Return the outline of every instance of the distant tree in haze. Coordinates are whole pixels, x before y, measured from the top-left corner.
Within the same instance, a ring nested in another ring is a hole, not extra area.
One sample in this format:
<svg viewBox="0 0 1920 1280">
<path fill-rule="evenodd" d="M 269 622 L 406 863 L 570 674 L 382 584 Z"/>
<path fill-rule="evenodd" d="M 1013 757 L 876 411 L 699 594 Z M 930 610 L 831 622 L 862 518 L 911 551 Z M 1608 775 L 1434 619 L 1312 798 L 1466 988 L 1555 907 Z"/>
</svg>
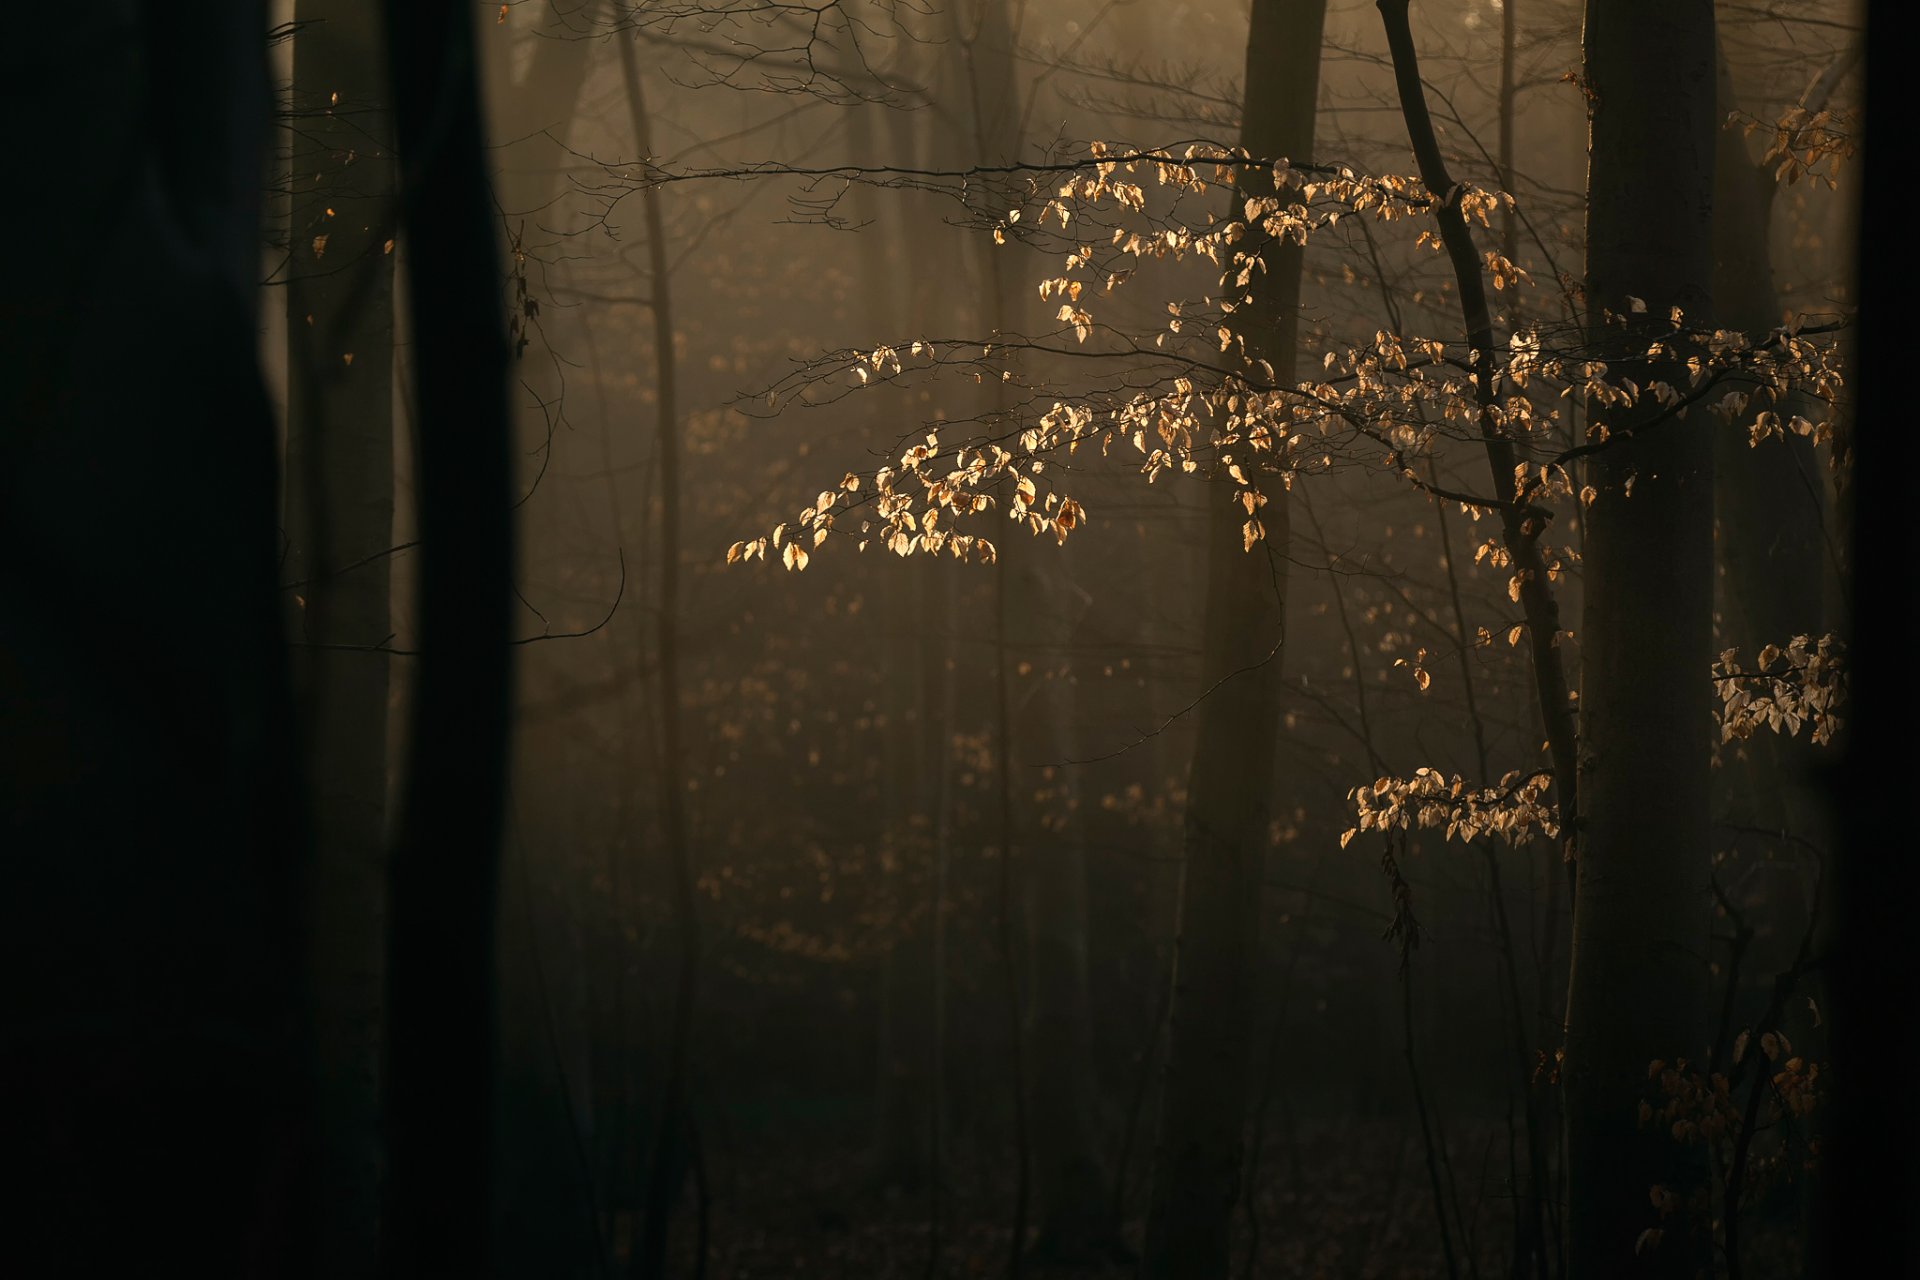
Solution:
<svg viewBox="0 0 1920 1280">
<path fill-rule="evenodd" d="M 1146 1243 L 1146 1273 L 1158 1280 L 1226 1274 L 1233 1218 L 1245 1158 L 1243 1136 L 1249 1109 L 1261 892 L 1273 813 L 1276 744 L 1280 729 L 1279 687 L 1286 642 L 1291 478 L 1269 473 L 1250 440 L 1230 445 L 1210 485 L 1202 675 L 1211 695 L 1200 707 L 1185 823 L 1185 856 L 1166 1085 Z M 1245 92 L 1240 143 L 1250 155 L 1310 161 L 1314 154 L 1324 0 L 1256 0 L 1247 37 Z M 1298 369 L 1302 245 L 1284 232 L 1254 240 L 1246 249 L 1261 275 L 1236 323 L 1239 353 L 1269 384 L 1288 385 Z M 1293 193 L 1258 168 L 1234 189 L 1234 201 L 1287 200 Z"/>
</svg>

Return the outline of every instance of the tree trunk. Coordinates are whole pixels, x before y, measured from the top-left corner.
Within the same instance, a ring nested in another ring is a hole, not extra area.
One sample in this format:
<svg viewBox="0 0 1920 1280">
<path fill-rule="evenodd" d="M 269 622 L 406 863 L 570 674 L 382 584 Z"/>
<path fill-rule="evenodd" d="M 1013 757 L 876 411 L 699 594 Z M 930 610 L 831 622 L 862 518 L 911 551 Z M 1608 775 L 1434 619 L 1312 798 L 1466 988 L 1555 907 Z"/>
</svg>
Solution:
<svg viewBox="0 0 1920 1280">
<path fill-rule="evenodd" d="M 1570 1275 L 1579 1278 L 1642 1274 L 1692 1276 L 1709 1265 L 1710 1237 L 1704 1159 L 1657 1124 L 1640 1128 L 1635 1119 L 1653 1061 L 1705 1063 L 1709 929 L 1709 764 L 1713 457 L 1708 421 L 1677 417 L 1631 432 L 1659 410 L 1591 410 L 1612 431 L 1611 445 L 1594 455 L 1588 479 L 1598 493 L 1588 510 L 1581 763 L 1584 818 L 1570 980 L 1565 1071 L 1568 1122 Z M 1686 386 L 1684 370 L 1648 364 L 1643 353 L 1676 305 L 1696 324 L 1711 319 L 1713 161 L 1715 141 L 1714 15 L 1709 1 L 1614 0 L 1588 9 L 1585 67 L 1591 106 L 1587 268 L 1588 340 L 1619 376 Z M 1652 1202 L 1670 1193 L 1675 1207 L 1663 1215 Z"/>
<path fill-rule="evenodd" d="M 632 1259 L 634 1275 L 649 1280 L 664 1276 L 671 1217 L 692 1158 L 689 1073 L 699 951 L 699 940 L 686 801 L 679 659 L 680 488 L 677 377 L 670 271 L 665 240 L 665 222 L 657 186 L 642 190 L 648 250 L 650 305 L 653 322 L 657 389 L 656 436 L 660 502 L 659 593 L 656 637 L 661 725 L 661 765 L 658 790 L 678 945 L 666 1077 L 645 1184 L 641 1235 Z M 639 156 L 654 158 L 651 122 L 631 36 L 621 36 L 618 45 L 630 119 Z"/>
<path fill-rule="evenodd" d="M 508 356 L 476 78 L 471 13 L 455 5 L 390 1 L 386 6 L 389 80 L 401 169 L 400 198 L 418 418 L 419 651 L 400 832 L 392 864 L 388 979 L 389 1167 L 384 1272 L 390 1276 L 486 1273 L 489 1253 L 495 1027 L 495 918 L 512 675 L 508 630 L 513 550 L 511 431 L 506 386 Z"/>
<path fill-rule="evenodd" d="M 1027 1033 L 1032 1065 L 1029 1098 L 1039 1232 L 1034 1252 L 1045 1261 L 1073 1264 L 1097 1263 L 1115 1256 L 1121 1246 L 1097 1129 L 1097 1081 L 1093 1065 L 1087 945 L 1087 849 L 1076 794 L 1081 767 L 1065 763 L 1076 755 L 1072 728 L 1075 670 L 1069 654 L 1075 625 L 1090 600 L 1066 572 L 1061 548 L 1037 543 L 1023 528 L 1001 543 L 1010 620 L 1020 620 L 1006 657 L 1014 663 L 1011 759 L 1017 854 L 1026 871 L 1027 931 L 1030 970 Z"/>
<path fill-rule="evenodd" d="M 316 849 L 307 897 L 316 1037 L 320 1174 L 328 1194 L 316 1198 L 316 1265 L 325 1274 L 370 1274 L 376 1265 L 381 1167 L 380 1108 L 390 660 L 379 650 L 391 639 L 390 564 L 394 519 L 393 354 L 393 165 L 378 13 L 354 0 L 303 0 L 296 8 L 289 185 L 292 197 L 287 275 L 287 564 L 304 651 L 299 665 Z"/>
<path fill-rule="evenodd" d="M 9 878 L 0 900 L 1 1148 L 15 1173 L 4 1253 L 12 1275 L 130 1275 L 179 1258 L 207 1277 L 308 1274 L 300 1101 L 297 771 L 281 600 L 274 421 L 258 367 L 259 223 L 269 100 L 262 5 L 180 7 L 114 0 L 50 20 L 6 50 L 0 96 L 12 118 L 59 123 L 21 131 L 9 159 L 17 188 L 0 209 L 0 233 L 18 246 L 0 315 L 0 842 Z"/>
<path fill-rule="evenodd" d="M 1741 430 L 1715 432 L 1714 484 L 1720 568 L 1720 644 L 1737 648 L 1747 662 L 1767 643 L 1785 645 L 1794 635 L 1822 633 L 1829 563 L 1823 531 L 1822 471 L 1810 438 L 1791 433 L 1753 445 Z M 1771 225 L 1776 185 L 1770 169 L 1756 162 L 1740 129 L 1724 126 L 1717 131 L 1714 184 L 1714 302 L 1716 323 L 1752 333 L 1780 324 L 1783 318 L 1771 258 Z M 1744 743 L 1749 766 L 1738 774 L 1748 781 L 1743 797 L 1753 821 L 1807 835 L 1815 800 L 1809 793 L 1814 762 L 1806 739 L 1766 734 Z M 1717 120 L 1738 107 L 1724 53 L 1717 58 Z M 1751 393 L 1753 382 L 1736 384 Z"/>
<path fill-rule="evenodd" d="M 1018 1118 L 1021 1169 L 1015 1250 L 1023 1248 L 1029 1168 L 1039 1224 L 1036 1253 L 1046 1261 L 1081 1262 L 1115 1255 L 1120 1243 L 1094 1121 L 1095 1094 L 1086 959 L 1086 854 L 1071 796 L 1073 746 L 1069 643 L 1088 598 L 1072 581 L 1060 550 L 1019 521 L 997 536 L 999 666 L 1005 874 L 1010 885 L 1016 863 L 1024 872 L 1026 983 L 1008 944 L 1010 995 L 1016 1005 L 1022 984 L 1031 1000 L 1018 1010 L 1019 1070 L 1024 1118 Z M 1023 101 L 1014 65 L 1013 35 L 1005 0 L 983 0 L 964 32 L 978 161 L 990 164 L 1010 164 L 1021 157 Z M 989 318 L 995 336 L 1018 337 L 1032 318 L 1025 279 L 1014 264 L 1033 259 L 1011 244 L 986 248 Z M 1005 412 L 1005 391 L 995 382 L 995 410 Z"/>
<path fill-rule="evenodd" d="M 1920 1203 L 1920 1168 L 1897 1143 L 1920 1127 L 1920 1108 L 1911 1089 L 1886 1087 L 1886 1063 L 1911 1063 L 1920 1052 L 1920 1025 L 1899 1013 L 1912 999 L 1912 905 L 1920 885 L 1913 857 L 1899 855 L 1888 836 L 1911 823 L 1911 768 L 1908 755 L 1883 745 L 1910 730 L 1905 699 L 1889 695 L 1859 698 L 1840 748 L 1845 754 L 1835 771 L 1844 844 L 1835 865 L 1839 923 L 1830 940 L 1836 962 L 1830 1010 L 1836 1074 L 1829 1177 L 1823 1179 L 1826 1216 L 1822 1261 L 1834 1275 L 1913 1275 L 1920 1266 L 1920 1234 L 1887 1217 L 1888 1207 Z M 1857 421 L 1848 503 L 1853 581 L 1871 588 L 1903 580 L 1920 549 L 1909 507 L 1908 443 L 1897 426 L 1912 409 L 1910 316 L 1914 282 L 1910 256 L 1861 253 L 1858 264 Z M 1865 117 L 1871 124 L 1854 223 L 1861 248 L 1892 243 L 1906 223 L 1903 189 L 1909 164 L 1898 114 L 1908 106 L 1909 43 L 1901 38 L 1906 8 L 1881 0 L 1869 5 L 1865 49 Z M 1849 675 L 1855 689 L 1888 690 L 1909 666 L 1910 593 L 1869 588 L 1851 592 Z"/>
<path fill-rule="evenodd" d="M 932 929 L 909 924 L 916 914 L 908 889 L 916 879 L 914 863 L 933 846 L 927 838 L 934 799 L 928 771 L 926 649 L 920 584 L 903 576 L 920 567 L 882 563 L 873 584 L 883 622 L 880 658 L 884 721 L 877 836 L 886 873 L 894 884 L 895 935 L 881 961 L 874 1173 L 882 1186 L 920 1191 L 929 1180 L 932 1142 L 927 1110 L 930 1070 Z M 899 342 L 909 254 L 903 251 L 894 224 L 884 220 L 872 187 L 858 184 L 851 193 L 858 238 L 860 342 Z M 890 109 L 862 102 L 848 109 L 847 160 L 852 165 L 913 164 L 912 154 L 883 156 L 873 126 L 873 114 Z M 864 391 L 869 426 L 877 439 L 905 421 L 912 405 L 892 387 L 878 386 Z M 895 133 L 889 142 L 912 150 L 912 138 Z"/>
<path fill-rule="evenodd" d="M 1279 726 L 1289 524 L 1287 492 L 1277 477 L 1261 477 L 1247 469 L 1268 500 L 1259 510 L 1266 538 L 1243 551 L 1244 512 L 1224 476 L 1211 484 L 1201 686 L 1211 691 L 1200 706 L 1185 825 L 1185 862 L 1175 989 L 1158 1158 L 1147 1230 L 1145 1272 L 1153 1280 L 1226 1276 L 1232 1217 L 1243 1160 L 1243 1135 L 1248 1103 L 1259 914 Z M 1308 160 L 1313 150 L 1324 0 L 1255 0 L 1248 37 L 1242 144 L 1254 157 Z M 1245 321 L 1248 354 L 1272 365 L 1275 384 L 1293 382 L 1303 251 L 1292 243 L 1268 243 L 1261 251 L 1266 268 Z M 1270 170 L 1252 169 L 1244 185 L 1250 195 L 1273 191 Z"/>
</svg>

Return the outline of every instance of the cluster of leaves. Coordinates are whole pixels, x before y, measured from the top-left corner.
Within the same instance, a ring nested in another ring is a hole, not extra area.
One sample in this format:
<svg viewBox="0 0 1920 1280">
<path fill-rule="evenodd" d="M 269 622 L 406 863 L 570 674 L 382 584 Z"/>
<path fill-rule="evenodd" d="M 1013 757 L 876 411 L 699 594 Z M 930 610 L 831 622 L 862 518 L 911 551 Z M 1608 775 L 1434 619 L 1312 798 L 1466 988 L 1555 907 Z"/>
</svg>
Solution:
<svg viewBox="0 0 1920 1280">
<path fill-rule="evenodd" d="M 1721 423 L 1743 426 L 1752 446 L 1790 431 L 1821 445 L 1834 439 L 1829 413 L 1845 388 L 1836 348 L 1830 339 L 1834 324 L 1808 325 L 1802 318 L 1755 335 L 1733 329 L 1692 327 L 1679 307 L 1670 308 L 1663 322 L 1648 322 L 1643 301 L 1629 298 L 1629 315 L 1607 314 L 1595 340 L 1612 361 L 1600 359 L 1601 350 L 1575 347 L 1557 352 L 1542 347 L 1539 330 L 1516 330 L 1503 376 L 1520 388 L 1543 376 L 1561 399 L 1579 396 L 1591 409 L 1585 444 L 1565 451 L 1540 469 L 1538 481 L 1517 475 L 1519 501 L 1552 491 L 1549 483 L 1565 462 L 1604 448 L 1616 433 L 1611 423 L 1625 419 L 1634 431 L 1664 429 L 1670 421 L 1686 419 L 1691 408 L 1704 404 Z M 1818 422 L 1790 412 L 1784 422 L 1779 410 L 1795 396 L 1809 396 L 1827 410 Z M 1654 374 L 1684 375 L 1682 387 Z M 1596 496 L 1590 486 L 1580 494 L 1584 504 Z M 1650 420 L 1641 411 L 1648 404 L 1658 408 Z M 1633 373 L 1648 377 L 1644 385 Z"/>
<path fill-rule="evenodd" d="M 1761 728 L 1794 736 L 1806 724 L 1814 744 L 1829 745 L 1842 723 L 1838 711 L 1847 697 L 1847 668 L 1844 642 L 1830 634 L 1815 639 L 1805 635 L 1795 636 L 1784 648 L 1770 643 L 1759 651 L 1754 667 L 1742 670 L 1737 649 L 1723 651 L 1712 670 L 1722 698 L 1720 717 L 1723 742 L 1749 738 Z"/>
<path fill-rule="evenodd" d="M 1743 122 L 1746 136 L 1762 130 L 1768 145 L 1760 163 L 1773 168 L 1773 181 L 1791 186 L 1803 177 L 1825 183 L 1829 190 L 1836 189 L 1838 172 L 1857 150 L 1860 118 L 1858 108 L 1810 110 L 1806 105 L 1795 104 L 1771 122 L 1748 116 L 1735 116 Z"/>
<path fill-rule="evenodd" d="M 1642 1130 L 1661 1129 L 1679 1143 L 1717 1143 L 1737 1135 L 1742 1123 L 1741 1111 L 1733 1096 L 1731 1080 L 1722 1072 L 1703 1074 L 1683 1058 L 1671 1063 L 1656 1059 L 1648 1065 L 1649 1097 L 1641 1099 L 1637 1121 Z"/>
<path fill-rule="evenodd" d="M 1050 534 L 1060 543 L 1085 520 L 1085 510 L 1074 497 L 1042 487 L 1049 454 L 1063 446 L 1070 454 L 1086 432 L 1087 415 L 1060 404 L 1034 427 L 1019 433 L 1016 452 L 993 440 L 962 445 L 945 468 L 940 465 L 940 432 L 932 430 L 898 456 L 898 465 L 883 466 L 866 477 L 849 471 L 836 489 L 823 491 L 793 522 L 782 522 L 770 535 L 733 543 L 726 556 L 729 564 L 768 556 L 769 549 L 779 551 L 788 570 L 804 570 L 809 560 L 808 548 L 820 545 L 836 529 L 836 506 L 862 511 L 856 540 L 861 551 L 873 540 L 900 557 L 946 552 L 956 559 L 991 564 L 997 559 L 997 548 L 991 538 L 958 530 L 960 520 L 1004 506 L 1008 518 L 1034 535 Z"/>
<path fill-rule="evenodd" d="M 1792 393 L 1832 405 L 1843 387 L 1827 328 L 1790 324 L 1759 335 L 1690 326 L 1677 308 L 1655 323 L 1640 302 L 1596 335 L 1571 320 L 1517 329 L 1493 378 L 1494 404 L 1482 410 L 1465 343 L 1384 331 L 1324 353 L 1319 378 L 1282 383 L 1260 351 L 1255 295 L 1270 244 L 1298 244 L 1354 215 L 1382 223 L 1425 211 L 1431 201 L 1413 177 L 1361 177 L 1348 169 L 1251 160 L 1242 151 L 1195 143 L 1183 152 L 1113 154 L 1096 142 L 1086 162 L 1050 191 L 1031 179 L 1027 198 L 992 224 L 996 241 L 1061 242 L 1065 269 L 1038 282 L 1039 298 L 1058 305 L 1054 335 L 908 343 L 825 355 L 769 392 L 769 403 L 846 378 L 845 388 L 958 367 L 978 382 L 1013 383 L 1015 361 L 1027 354 L 1061 356 L 1093 342 L 1089 355 L 1126 364 L 1157 364 L 1141 389 L 1068 401 L 1036 397 L 1031 419 L 998 422 L 958 444 L 949 467 L 931 467 L 941 447 L 934 433 L 870 476 L 875 517 L 861 521 L 856 541 L 907 555 L 924 550 L 992 562 L 992 538 L 960 534 L 959 524 L 998 505 L 985 490 L 1001 486 L 1007 516 L 1063 540 L 1083 514 L 1071 496 L 1041 488 L 1046 460 L 1096 443 L 1101 458 L 1129 445 L 1149 483 L 1166 471 L 1228 478 L 1244 515 L 1243 544 L 1249 551 L 1266 535 L 1259 509 L 1269 500 L 1262 476 L 1289 488 L 1295 476 L 1349 462 L 1385 468 L 1413 487 L 1456 502 L 1475 516 L 1504 505 L 1499 499 L 1440 489 L 1421 472 L 1443 438 L 1477 442 L 1488 430 L 1522 446 L 1511 502 L 1528 509 L 1533 531 L 1552 516 L 1541 504 L 1576 495 L 1569 462 L 1607 446 L 1614 421 L 1632 420 L 1635 432 L 1661 428 L 1698 405 L 1745 427 L 1754 443 L 1788 430 L 1825 442 L 1830 425 L 1778 410 Z M 1151 334 L 1104 324 L 1094 311 L 1150 261 L 1196 258 L 1217 267 L 1217 295 L 1165 301 L 1165 321 Z M 801 538 L 782 559 L 799 570 L 833 525 L 829 492 L 800 515 Z M 1274 193 L 1240 195 L 1234 216 L 1198 215 L 1189 202 L 1218 188 L 1244 188 L 1244 173 L 1257 166 Z M 1475 188 L 1454 194 L 1469 217 L 1485 225 L 1512 197 Z M 765 556 L 792 532 L 785 524 L 770 536 L 735 543 L 729 561 Z M 1496 254 L 1487 261 L 1498 286 L 1526 287 L 1529 275 Z M 1564 403 L 1590 405 L 1584 444 L 1570 444 Z"/>
<path fill-rule="evenodd" d="M 1558 832 L 1555 808 L 1544 799 L 1552 778 L 1546 770 L 1523 775 L 1511 771 L 1494 787 L 1472 787 L 1457 775 L 1450 777 L 1423 766 L 1409 778 L 1383 776 L 1348 793 L 1356 809 L 1356 824 L 1340 837 L 1343 849 L 1359 832 L 1444 828 L 1444 839 L 1467 841 L 1494 834 L 1517 846 L 1537 833 L 1551 839 Z"/>
<path fill-rule="evenodd" d="M 1229 313 L 1253 301 L 1248 289 L 1261 265 L 1253 234 L 1304 244 L 1309 232 L 1357 211 L 1391 219 L 1425 207 L 1415 179 L 1357 177 L 1347 170 L 1317 169 L 1305 176 L 1282 161 L 1271 167 L 1275 188 L 1299 199 L 1259 196 L 1245 200 L 1241 217 L 1192 225 L 1176 217 L 1149 218 L 1147 227 L 1116 226 L 1104 245 L 1068 242 L 1065 274 L 1040 281 L 1039 297 L 1060 303 L 1055 321 L 1083 345 L 1096 332 L 1091 285 L 1109 296 L 1149 260 L 1203 257 L 1222 269 L 1221 283 L 1238 297 L 1165 304 L 1169 320 L 1151 339 L 1103 329 L 1115 355 L 1152 355 L 1180 337 L 1199 314 L 1209 350 L 1241 350 L 1241 368 L 1222 368 L 1203 360 L 1175 361 L 1187 371 L 1155 381 L 1155 388 L 1104 406 L 1055 402 L 1032 425 L 966 441 L 946 470 L 922 466 L 938 454 L 937 435 L 872 475 L 875 519 L 861 523 L 859 545 L 875 539 L 898 555 L 942 550 L 992 562 L 992 541 L 955 534 L 954 524 L 997 505 L 983 490 L 1005 482 L 1007 516 L 1061 539 L 1081 522 L 1080 504 L 1066 494 L 1040 490 L 1047 455 L 1073 451 L 1097 436 L 1103 456 L 1118 441 L 1131 442 L 1150 481 L 1163 470 L 1197 471 L 1204 456 L 1241 485 L 1235 497 L 1247 510 L 1247 547 L 1264 535 L 1256 510 L 1267 501 L 1248 477 L 1256 470 L 1289 471 L 1285 450 L 1304 441 L 1289 425 L 1296 420 L 1370 416 L 1371 408 L 1347 408 L 1346 398 L 1372 395 L 1374 379 L 1353 359 L 1334 381 L 1355 384 L 1345 393 L 1328 383 L 1294 389 L 1274 386 L 1272 366 L 1245 353 L 1245 338 L 1226 321 Z M 1087 165 L 1047 195 L 1029 183 L 1033 209 L 1010 208 L 992 228 L 997 243 L 1052 221 L 1063 231 L 1104 203 L 1123 213 L 1146 214 L 1150 189 L 1133 178 L 1150 169 L 1158 185 L 1176 194 L 1200 194 L 1228 184 L 1252 162 L 1240 151 L 1195 144 L 1184 153 L 1115 156 L 1096 142 Z M 911 370 L 971 365 L 1033 347 L 1023 342 L 920 341 L 832 355 L 798 380 L 802 385 L 840 373 L 861 387 Z M 777 550 L 788 533 L 784 526 L 773 536 L 742 541 L 729 550 L 730 563 Z M 798 521 L 816 546 L 833 523 L 818 500 Z M 974 368 L 974 380 L 1011 381 L 1009 369 Z M 782 557 L 791 570 L 806 566 L 807 545 Z M 1474 203 L 1483 219 L 1498 201 L 1490 195 Z M 1444 350 L 1435 343 L 1420 345 L 1431 361 Z"/>
<path fill-rule="evenodd" d="M 1701 1073 L 1682 1058 L 1670 1064 L 1658 1059 L 1649 1064 L 1649 1096 L 1639 1104 L 1639 1128 L 1665 1130 L 1676 1142 L 1705 1144 L 1719 1152 L 1721 1167 L 1728 1167 L 1748 1122 L 1727 1073 Z M 1822 1066 L 1796 1054 L 1784 1032 L 1766 1031 L 1759 1038 L 1759 1047 L 1766 1060 L 1753 1087 L 1765 1090 L 1766 1109 L 1752 1117 L 1757 1132 L 1811 1116 L 1821 1103 Z M 1780 1151 L 1757 1152 L 1750 1149 L 1743 1173 L 1749 1186 L 1762 1186 L 1793 1171 Z M 1741 1032 L 1732 1050 L 1735 1068 L 1742 1064 L 1751 1042 L 1750 1032 Z"/>
</svg>

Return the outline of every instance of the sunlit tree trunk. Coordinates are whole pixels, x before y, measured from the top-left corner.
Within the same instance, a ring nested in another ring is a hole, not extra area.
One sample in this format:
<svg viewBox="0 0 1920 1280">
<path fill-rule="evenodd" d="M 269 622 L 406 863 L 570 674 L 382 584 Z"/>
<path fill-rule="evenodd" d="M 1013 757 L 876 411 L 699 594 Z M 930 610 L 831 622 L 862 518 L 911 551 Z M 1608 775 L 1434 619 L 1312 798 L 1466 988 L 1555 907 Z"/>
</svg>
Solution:
<svg viewBox="0 0 1920 1280">
<path fill-rule="evenodd" d="M 1593 456 L 1588 479 L 1598 493 L 1588 510 L 1581 760 L 1584 825 L 1574 923 L 1565 1066 L 1570 1171 L 1568 1221 L 1569 1274 L 1578 1278 L 1646 1274 L 1691 1276 L 1707 1267 L 1709 1237 L 1703 1159 L 1663 1127 L 1636 1121 L 1653 1060 L 1705 1062 L 1709 928 L 1709 770 L 1713 477 L 1710 421 L 1699 415 L 1660 421 L 1652 398 L 1631 412 L 1592 410 L 1612 431 L 1613 444 Z M 1686 386 L 1685 370 L 1646 362 L 1647 341 L 1668 331 L 1667 312 L 1677 305 L 1694 324 L 1711 320 L 1712 207 L 1715 137 L 1714 15 L 1709 1 L 1596 0 L 1587 10 L 1585 68 L 1590 104 L 1587 259 L 1588 336 L 1616 375 Z M 1674 1208 L 1663 1216 L 1653 1202 L 1670 1194 Z"/>
<path fill-rule="evenodd" d="M 329 1193 L 315 1198 L 317 1263 L 328 1274 L 368 1274 L 376 1259 L 381 1167 L 379 1112 L 388 777 L 389 659 L 380 650 L 392 639 L 389 568 L 394 526 L 393 305 L 393 156 L 378 12 L 353 0 L 302 0 L 296 7 L 289 184 L 292 197 L 286 289 L 288 352 L 287 446 L 288 574 L 295 596 L 306 742 L 317 848 L 308 897 L 318 1063 L 321 1174 Z"/>
<path fill-rule="evenodd" d="M 1246 469 L 1268 500 L 1259 512 L 1266 537 L 1243 550 L 1244 512 L 1224 476 L 1211 485 L 1201 687 L 1226 681 L 1200 704 L 1185 826 L 1185 867 L 1174 1001 L 1159 1148 L 1146 1242 L 1146 1274 L 1156 1280 L 1220 1277 L 1228 1271 L 1231 1222 L 1243 1160 L 1254 1018 L 1253 999 L 1262 875 L 1269 834 L 1274 767 L 1279 727 L 1289 524 L 1287 492 L 1277 476 L 1263 478 Z M 1312 157 L 1325 0 L 1254 0 L 1248 37 L 1241 144 L 1254 156 L 1306 160 Z M 1275 384 L 1292 383 L 1298 337 L 1302 250 L 1293 244 L 1268 243 L 1244 330 L 1249 355 L 1271 364 Z M 1247 193 L 1272 191 L 1271 171 L 1248 170 Z"/>
</svg>

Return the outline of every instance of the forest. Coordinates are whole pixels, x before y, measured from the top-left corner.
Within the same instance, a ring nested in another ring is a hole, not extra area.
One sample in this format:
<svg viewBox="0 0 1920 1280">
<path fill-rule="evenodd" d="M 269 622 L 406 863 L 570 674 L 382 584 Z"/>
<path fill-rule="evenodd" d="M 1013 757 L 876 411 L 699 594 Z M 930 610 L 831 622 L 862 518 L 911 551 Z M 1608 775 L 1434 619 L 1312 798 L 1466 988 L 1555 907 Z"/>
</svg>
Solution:
<svg viewBox="0 0 1920 1280">
<path fill-rule="evenodd" d="M 1914 399 L 1891 378 L 1913 252 L 1894 217 L 1893 4 L 1767 0 L 104 0 L 17 14 L 0 84 L 16 128 L 0 319 L 0 1156 L 11 1169 L 0 1265 L 11 1276 L 762 1278 L 1765 1280 L 1918 1274 L 1911 777 L 1892 654 L 1913 617 L 1914 537 L 1892 435 Z"/>
</svg>

